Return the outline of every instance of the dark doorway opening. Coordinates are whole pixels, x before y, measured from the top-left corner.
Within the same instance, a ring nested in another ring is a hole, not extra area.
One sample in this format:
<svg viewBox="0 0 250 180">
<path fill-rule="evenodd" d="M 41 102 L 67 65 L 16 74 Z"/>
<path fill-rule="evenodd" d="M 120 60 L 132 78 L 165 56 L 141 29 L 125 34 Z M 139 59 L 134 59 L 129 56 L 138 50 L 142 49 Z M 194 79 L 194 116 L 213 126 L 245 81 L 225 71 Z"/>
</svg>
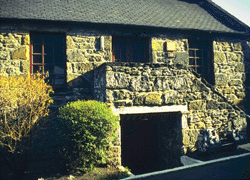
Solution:
<svg viewBox="0 0 250 180">
<path fill-rule="evenodd" d="M 176 167 L 181 166 L 180 160 L 181 152 L 182 141 L 181 120 L 181 113 L 158 113 L 138 114 L 120 115 L 121 119 L 120 123 L 121 127 L 121 151 L 122 165 L 129 168 L 133 174 L 140 174 L 152 172 Z"/>
<path fill-rule="evenodd" d="M 159 155 L 158 149 L 159 143 L 159 139 L 157 131 L 157 127 L 156 123 L 153 118 L 147 115 L 121 115 L 121 132 L 122 154 L 122 162 L 123 166 L 127 167 L 131 170 L 133 174 L 141 174 L 149 172 L 155 171 L 155 167 L 158 161 Z"/>
</svg>

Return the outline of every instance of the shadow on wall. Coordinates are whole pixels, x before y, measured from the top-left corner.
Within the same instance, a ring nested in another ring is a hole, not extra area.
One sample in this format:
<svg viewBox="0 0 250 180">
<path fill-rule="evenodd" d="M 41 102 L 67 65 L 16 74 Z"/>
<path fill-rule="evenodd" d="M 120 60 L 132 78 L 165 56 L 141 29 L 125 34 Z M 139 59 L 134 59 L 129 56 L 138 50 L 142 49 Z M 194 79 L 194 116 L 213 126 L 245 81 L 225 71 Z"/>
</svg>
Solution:
<svg viewBox="0 0 250 180">
<path fill-rule="evenodd" d="M 244 85 L 245 91 L 246 97 L 245 95 L 244 104 L 244 110 L 249 116 L 250 112 L 250 42 L 249 40 L 247 41 L 242 42 L 243 51 L 244 55 L 245 73 Z M 248 124 L 247 129 L 248 143 L 250 139 L 250 119 L 248 116 L 247 119 L 247 124 Z"/>
<path fill-rule="evenodd" d="M 245 92 L 246 96 L 244 100 L 244 109 L 247 115 L 248 114 L 249 116 L 250 112 L 250 42 L 249 40 L 247 41 L 242 42 L 243 51 L 244 55 L 245 73 L 245 80 L 244 84 Z M 248 116 L 247 119 L 247 124 L 248 124 L 247 129 L 248 143 L 250 139 L 250 119 Z"/>
<path fill-rule="evenodd" d="M 32 144 L 30 150 L 29 162 L 27 170 L 30 171 L 46 171 L 50 168 L 50 171 L 57 171 L 65 168 L 64 166 L 65 164 L 62 160 L 60 152 L 65 145 L 67 141 L 64 136 L 67 132 L 61 124 L 57 117 L 58 113 L 58 109 L 63 106 L 68 102 L 75 101 L 79 99 L 83 100 L 87 100 L 93 97 L 93 91 L 91 90 L 93 86 L 93 81 L 90 79 L 93 78 L 93 70 L 81 75 L 74 78 L 68 82 L 68 88 L 64 91 L 59 91 L 52 95 L 54 102 L 50 108 L 50 116 L 41 119 L 32 131 Z"/>
<path fill-rule="evenodd" d="M 21 139 L 18 143 L 22 153 L 10 153 L 6 147 L 1 147 L 1 154 L 5 156 L 0 156 L 0 162 L 6 162 L 4 163 L 0 163 L 1 178 L 5 179 L 26 179 L 24 174 L 17 174 L 15 173 L 23 173 L 28 171 L 47 172 L 61 172 L 66 171 L 65 162 L 64 164 L 60 155 L 60 151 L 64 146 L 66 141 L 63 135 L 67 132 L 57 122 L 52 112 L 49 117 L 41 118 L 32 128 L 30 134 Z M 6 160 L 2 159 L 6 157 Z M 17 175 L 20 177 L 14 177 Z"/>
<path fill-rule="evenodd" d="M 94 70 L 91 70 L 87 72 L 75 77 L 71 77 L 69 81 L 67 82 L 68 86 L 68 89 L 71 90 L 75 88 L 82 88 L 86 89 L 89 93 L 93 93 L 93 89 L 94 85 L 93 82 Z"/>
<path fill-rule="evenodd" d="M 244 84 L 245 86 L 245 90 L 246 96 L 244 100 L 244 107 L 247 114 L 250 114 L 250 42 L 242 42 L 243 51 L 244 55 L 245 72 L 245 80 Z"/>
</svg>

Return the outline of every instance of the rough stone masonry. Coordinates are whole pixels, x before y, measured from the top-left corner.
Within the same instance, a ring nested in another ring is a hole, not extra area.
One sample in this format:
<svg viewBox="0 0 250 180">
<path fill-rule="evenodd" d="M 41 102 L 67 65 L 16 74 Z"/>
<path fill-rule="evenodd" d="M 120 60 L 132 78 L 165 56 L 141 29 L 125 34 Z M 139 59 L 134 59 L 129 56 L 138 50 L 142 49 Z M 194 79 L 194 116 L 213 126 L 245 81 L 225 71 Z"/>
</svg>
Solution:
<svg viewBox="0 0 250 180">
<path fill-rule="evenodd" d="M 112 35 L 134 36 L 134 32 L 125 32 L 115 29 L 103 30 L 99 28 L 73 27 L 64 27 L 53 25 L 49 26 L 26 24 L 7 24 L 0 26 L 0 66 L 1 74 L 4 73 L 11 75 L 27 75 L 30 71 L 30 44 L 31 32 L 56 32 L 65 33 L 66 41 L 66 72 L 67 89 L 63 92 L 59 92 L 52 96 L 56 102 L 52 107 L 57 108 L 71 101 L 79 99 L 94 99 L 107 102 L 112 107 L 118 109 L 124 107 L 141 107 L 183 105 L 188 107 L 188 112 L 182 112 L 183 125 L 180 131 L 183 137 L 180 141 L 180 145 L 183 146 L 185 152 L 192 151 L 196 148 L 196 143 L 201 130 L 204 129 L 215 129 L 218 133 L 238 131 L 241 136 L 246 138 L 246 118 L 240 115 L 244 112 L 234 105 L 245 105 L 245 109 L 249 107 L 247 101 L 249 98 L 249 91 L 250 83 L 246 83 L 250 76 L 248 64 L 249 54 L 250 50 L 249 45 L 246 41 L 227 37 L 214 37 L 208 40 L 212 41 L 214 76 L 215 82 L 214 86 L 209 85 L 194 72 L 187 68 L 189 60 L 189 35 L 178 33 L 157 33 L 159 32 L 142 33 L 141 36 L 149 38 L 149 62 L 144 64 L 142 63 L 111 63 L 112 59 Z M 54 157 L 58 155 L 53 147 L 58 146 L 62 143 L 59 139 L 54 138 L 56 118 L 44 128 L 41 128 L 41 132 L 34 144 L 36 151 L 34 151 L 36 157 Z M 120 141 L 114 147 L 114 159 L 113 164 L 121 164 L 120 152 Z M 169 58 L 165 47 L 167 42 L 173 42 L 176 46 L 176 50 L 174 56 Z M 100 36 L 104 36 L 104 49 L 100 49 Z M 197 39 L 202 39 L 207 37 L 195 37 Z"/>
<path fill-rule="evenodd" d="M 180 142 L 184 149 L 184 152 L 193 151 L 197 149 L 196 144 L 198 137 L 204 129 L 211 129 L 216 130 L 219 135 L 220 134 L 227 132 L 237 131 L 242 137 L 246 138 L 246 129 L 247 123 L 245 117 L 240 115 L 244 112 L 231 103 L 223 96 L 205 81 L 202 81 L 202 79 L 190 69 L 185 66 L 176 65 L 156 64 L 118 63 L 106 63 L 95 69 L 94 94 L 95 99 L 99 99 L 108 103 L 112 107 L 116 109 L 127 107 L 142 107 L 183 105 L 187 105 L 188 111 L 182 113 L 183 118 L 179 120 L 182 124 L 179 130 L 182 134 L 182 138 Z"/>
</svg>

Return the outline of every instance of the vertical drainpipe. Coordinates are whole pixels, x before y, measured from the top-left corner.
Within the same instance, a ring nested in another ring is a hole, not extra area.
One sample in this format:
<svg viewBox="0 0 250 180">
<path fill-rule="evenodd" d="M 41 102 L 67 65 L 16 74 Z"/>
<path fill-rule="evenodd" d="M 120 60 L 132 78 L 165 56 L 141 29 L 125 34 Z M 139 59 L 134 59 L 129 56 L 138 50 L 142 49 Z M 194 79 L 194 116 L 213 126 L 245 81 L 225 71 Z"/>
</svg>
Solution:
<svg viewBox="0 0 250 180">
<path fill-rule="evenodd" d="M 104 36 L 101 36 L 100 39 L 100 50 L 104 50 Z"/>
</svg>

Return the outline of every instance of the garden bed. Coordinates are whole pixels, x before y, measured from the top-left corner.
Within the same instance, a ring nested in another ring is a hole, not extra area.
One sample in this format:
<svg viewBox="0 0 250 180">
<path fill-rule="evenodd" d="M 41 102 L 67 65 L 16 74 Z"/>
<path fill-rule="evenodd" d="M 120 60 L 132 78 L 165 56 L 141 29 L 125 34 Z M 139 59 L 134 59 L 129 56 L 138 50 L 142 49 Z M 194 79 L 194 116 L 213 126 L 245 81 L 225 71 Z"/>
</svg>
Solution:
<svg viewBox="0 0 250 180">
<path fill-rule="evenodd" d="M 74 180 L 101 180 L 99 179 L 106 180 L 112 180 L 125 178 L 130 176 L 130 175 L 127 171 L 123 171 L 117 168 L 98 167 L 100 168 L 96 168 L 89 173 L 84 173 L 80 171 L 76 171 L 66 172 L 68 171 L 60 172 L 56 172 L 52 170 L 42 171 L 26 171 L 25 173 L 25 177 L 22 178 L 25 180 Z M 20 179 L 20 177 L 14 177 L 12 173 L 10 173 L 5 175 L 4 179 L 9 179 L 7 180 L 16 179 Z"/>
</svg>

